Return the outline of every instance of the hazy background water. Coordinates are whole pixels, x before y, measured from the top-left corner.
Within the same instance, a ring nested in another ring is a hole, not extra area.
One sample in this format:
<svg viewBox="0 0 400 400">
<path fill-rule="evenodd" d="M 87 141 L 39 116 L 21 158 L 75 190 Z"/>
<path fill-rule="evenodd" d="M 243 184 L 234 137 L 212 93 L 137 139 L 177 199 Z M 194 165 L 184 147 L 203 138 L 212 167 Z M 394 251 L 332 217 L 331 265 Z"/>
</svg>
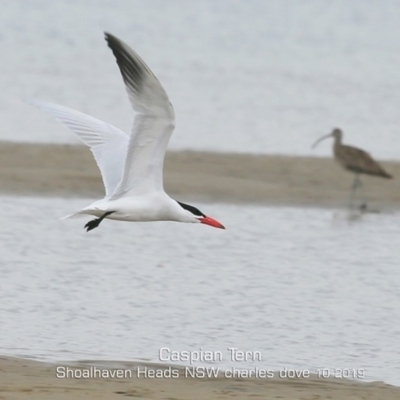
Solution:
<svg viewBox="0 0 400 400">
<path fill-rule="evenodd" d="M 399 214 L 369 214 L 356 221 L 348 221 L 345 213 L 319 209 L 279 208 L 212 204 L 196 204 L 206 213 L 222 221 L 229 228 L 225 231 L 199 225 L 168 223 L 127 223 L 104 221 L 99 229 L 87 234 L 82 228 L 87 219 L 60 221 L 56 218 L 85 205 L 89 200 L 45 198 L 1 197 L 0 226 L 0 319 L 0 353 L 53 360 L 100 359 L 134 360 L 140 358 L 157 361 L 159 348 L 166 347 L 176 350 L 212 350 L 225 352 L 222 367 L 283 369 L 352 368 L 366 369 L 367 378 L 400 384 L 400 332 L 398 323 L 400 314 L 398 247 Z M 231 363 L 225 350 L 229 347 L 262 352 L 262 362 Z"/>
<path fill-rule="evenodd" d="M 0 50 L 3 57 L 0 66 L 0 117 L 2 122 L 1 139 L 24 141 L 72 142 L 77 140 L 65 129 L 40 112 L 21 102 L 23 98 L 34 97 L 72 107 L 114 124 L 128 132 L 132 121 L 131 112 L 114 58 L 103 40 L 103 31 L 108 30 L 129 43 L 147 62 L 167 89 L 177 114 L 177 127 L 171 143 L 173 149 L 200 149 L 224 151 L 301 154 L 311 154 L 310 143 L 336 126 L 344 129 L 346 141 L 372 151 L 377 158 L 400 159 L 398 142 L 400 91 L 400 5 L 399 1 L 357 0 L 352 1 L 340 0 L 266 1 L 203 0 L 194 2 L 179 0 L 102 0 L 90 1 L 14 0 L 1 3 L 0 22 Z M 330 155 L 330 146 L 326 143 L 312 154 Z"/>
</svg>

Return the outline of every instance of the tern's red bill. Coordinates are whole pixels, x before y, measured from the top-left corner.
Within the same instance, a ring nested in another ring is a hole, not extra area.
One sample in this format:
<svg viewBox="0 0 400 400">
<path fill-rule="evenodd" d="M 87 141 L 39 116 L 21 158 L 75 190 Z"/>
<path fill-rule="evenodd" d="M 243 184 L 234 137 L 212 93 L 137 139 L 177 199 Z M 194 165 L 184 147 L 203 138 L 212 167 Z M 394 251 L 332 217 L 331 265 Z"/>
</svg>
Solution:
<svg viewBox="0 0 400 400">
<path fill-rule="evenodd" d="M 223 225 L 216 220 L 210 217 L 206 217 L 208 216 L 201 218 L 200 221 L 203 224 L 209 225 L 213 227 L 222 229 L 226 229 Z"/>
</svg>

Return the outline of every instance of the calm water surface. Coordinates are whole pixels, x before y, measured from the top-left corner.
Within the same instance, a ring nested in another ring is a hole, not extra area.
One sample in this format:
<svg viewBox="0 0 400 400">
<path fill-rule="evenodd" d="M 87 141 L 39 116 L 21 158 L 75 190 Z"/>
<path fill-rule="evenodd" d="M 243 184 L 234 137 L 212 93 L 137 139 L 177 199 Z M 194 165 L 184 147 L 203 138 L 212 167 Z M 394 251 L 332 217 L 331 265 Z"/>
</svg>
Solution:
<svg viewBox="0 0 400 400">
<path fill-rule="evenodd" d="M 224 352 L 221 367 L 284 369 L 352 368 L 365 369 L 367 378 L 400 384 L 400 329 L 398 324 L 400 313 L 398 236 L 400 231 L 400 215 L 371 214 L 350 223 L 344 213 L 318 209 L 280 208 L 210 204 L 196 204 L 206 213 L 222 221 L 229 228 L 224 231 L 203 226 L 172 223 L 127 223 L 104 221 L 99 229 L 87 234 L 83 229 L 84 220 L 61 221 L 57 218 L 86 205 L 90 200 L 11 197 L 1 197 L 0 226 L 0 320 L 0 353 L 50 360 L 107 359 L 129 360 L 142 359 L 158 361 L 159 348 L 166 347 L 175 350 L 211 350 Z M 262 353 L 262 360 L 235 363 L 229 359 L 228 346 Z"/>
<path fill-rule="evenodd" d="M 177 124 L 171 143 L 173 149 L 203 149 L 222 152 L 230 151 L 241 152 L 331 155 L 331 146 L 326 142 L 313 152 L 310 147 L 314 140 L 339 125 L 344 131 L 347 142 L 369 150 L 378 158 L 400 159 L 398 140 L 400 121 L 399 105 L 400 101 L 400 2 L 388 0 L 384 3 L 374 0 L 318 0 L 296 1 L 254 0 L 250 1 L 208 0 L 189 2 L 181 0 L 93 0 L 81 1 L 59 0 L 15 0 L 2 3 L 0 18 L 0 53 L 7 55 L 0 64 L 0 119 L 2 123 L 0 139 L 25 141 L 72 142 L 77 140 L 68 130 L 38 110 L 23 103 L 21 99 L 33 97 L 66 105 L 111 123 L 126 131 L 131 131 L 132 113 L 115 60 L 103 39 L 103 31 L 107 30 L 122 38 L 142 56 L 166 88 L 176 112 Z"/>
</svg>

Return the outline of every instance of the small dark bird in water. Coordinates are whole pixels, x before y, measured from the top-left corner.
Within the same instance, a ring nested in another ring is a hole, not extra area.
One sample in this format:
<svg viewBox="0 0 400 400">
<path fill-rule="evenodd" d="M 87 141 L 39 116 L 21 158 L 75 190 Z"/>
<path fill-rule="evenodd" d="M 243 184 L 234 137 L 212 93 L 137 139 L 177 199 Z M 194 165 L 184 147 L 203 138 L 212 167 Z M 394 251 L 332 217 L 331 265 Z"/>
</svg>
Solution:
<svg viewBox="0 0 400 400">
<path fill-rule="evenodd" d="M 336 128 L 331 133 L 320 138 L 313 144 L 312 148 L 315 148 L 321 141 L 330 137 L 334 138 L 333 152 L 335 158 L 343 168 L 352 172 L 355 173 L 355 178 L 352 186 L 352 190 L 350 200 L 350 208 L 352 205 L 355 192 L 358 187 L 363 186 L 359 174 L 365 174 L 390 179 L 394 177 L 386 172 L 380 164 L 372 158 L 370 154 L 365 151 L 355 147 L 342 144 L 343 133 L 341 129 Z M 364 201 L 360 208 L 364 210 L 368 207 L 365 201 Z"/>
</svg>

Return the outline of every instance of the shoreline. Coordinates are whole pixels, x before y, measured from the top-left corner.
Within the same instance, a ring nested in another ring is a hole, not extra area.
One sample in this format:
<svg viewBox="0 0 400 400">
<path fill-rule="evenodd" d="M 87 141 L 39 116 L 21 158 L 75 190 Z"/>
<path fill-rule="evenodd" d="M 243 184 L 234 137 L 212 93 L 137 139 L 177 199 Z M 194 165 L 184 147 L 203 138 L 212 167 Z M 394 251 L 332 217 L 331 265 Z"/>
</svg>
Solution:
<svg viewBox="0 0 400 400">
<path fill-rule="evenodd" d="M 185 377 L 182 366 L 161 363 L 116 361 L 84 361 L 51 363 L 0 355 L 0 372 L 4 379 L 0 388 L 0 398 L 17 400 L 26 398 L 43 400 L 50 399 L 61 400 L 74 398 L 85 399 L 116 399 L 125 397 L 184 400 L 197 399 L 230 399 L 234 397 L 242 399 L 252 398 L 275 399 L 293 399 L 304 398 L 341 400 L 346 399 L 381 399 L 392 400 L 400 398 L 400 387 L 389 385 L 380 381 L 370 382 L 340 378 L 319 378 L 315 375 L 301 378 L 282 378 L 278 376 L 266 378 L 227 378 L 223 376 L 204 378 Z M 139 367 L 148 371 L 166 371 L 180 371 L 178 376 L 160 377 L 153 375 L 145 377 L 136 375 Z M 104 371 L 103 376 L 79 378 L 79 373 L 90 370 L 95 371 Z M 72 371 L 68 377 L 57 376 L 58 367 L 68 368 Z M 129 371 L 133 374 L 118 375 L 118 371 Z"/>
<path fill-rule="evenodd" d="M 235 153 L 230 154 L 193 151 L 167 152 L 164 171 L 165 189 L 172 197 L 182 201 L 194 199 L 198 201 L 287 206 L 338 208 L 346 208 L 354 175 L 345 171 L 330 158 L 275 155 L 255 155 Z M 88 148 L 84 146 L 69 145 L 5 142 L 0 142 L 0 193 L 6 195 L 43 196 L 101 198 L 104 194 L 100 173 Z M 394 176 L 392 180 L 363 176 L 365 197 L 373 208 L 400 209 L 400 178 L 400 162 L 386 161 L 381 164 Z"/>
</svg>

